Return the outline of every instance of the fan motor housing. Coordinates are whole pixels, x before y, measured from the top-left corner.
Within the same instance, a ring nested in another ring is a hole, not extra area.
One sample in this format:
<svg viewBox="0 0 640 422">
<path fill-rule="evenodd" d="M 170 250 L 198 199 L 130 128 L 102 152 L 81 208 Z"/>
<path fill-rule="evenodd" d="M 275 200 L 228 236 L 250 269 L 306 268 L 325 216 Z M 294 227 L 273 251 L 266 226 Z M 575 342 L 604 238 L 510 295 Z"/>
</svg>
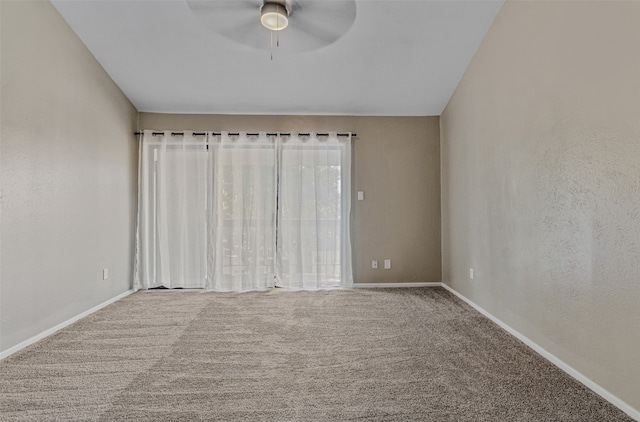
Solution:
<svg viewBox="0 0 640 422">
<path fill-rule="evenodd" d="M 287 7 L 285 2 L 273 1 L 265 1 L 261 9 L 261 23 L 266 28 L 273 31 L 279 31 L 284 29 L 288 26 L 289 10 Z"/>
</svg>

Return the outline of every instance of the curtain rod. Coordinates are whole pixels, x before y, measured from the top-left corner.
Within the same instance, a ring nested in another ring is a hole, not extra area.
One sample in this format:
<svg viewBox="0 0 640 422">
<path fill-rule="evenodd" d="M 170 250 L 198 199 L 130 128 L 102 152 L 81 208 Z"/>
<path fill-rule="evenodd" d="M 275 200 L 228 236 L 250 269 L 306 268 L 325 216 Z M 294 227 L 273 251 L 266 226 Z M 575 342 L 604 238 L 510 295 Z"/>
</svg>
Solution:
<svg viewBox="0 0 640 422">
<path fill-rule="evenodd" d="M 272 133 L 266 133 L 267 136 L 279 136 L 277 135 L 286 136 L 291 136 L 291 133 L 284 133 L 274 132 Z M 203 136 L 207 134 L 207 132 L 194 132 L 193 135 L 196 136 Z M 171 136 L 184 135 L 184 132 L 171 132 Z M 164 132 L 152 132 L 152 136 L 160 135 L 164 135 Z M 328 136 L 330 133 L 317 133 L 316 136 Z M 349 133 L 337 133 L 337 136 L 349 136 Z M 258 136 L 260 133 L 247 133 L 248 136 Z M 310 133 L 298 133 L 299 136 L 310 136 Z M 216 136 L 220 136 L 222 132 L 212 132 L 212 135 Z M 229 133 L 230 136 L 239 136 L 238 132 L 234 133 Z M 136 131 L 138 132 L 134 132 L 135 135 L 142 135 L 143 132 Z M 357 137 L 357 133 L 351 133 L 351 137 Z"/>
</svg>

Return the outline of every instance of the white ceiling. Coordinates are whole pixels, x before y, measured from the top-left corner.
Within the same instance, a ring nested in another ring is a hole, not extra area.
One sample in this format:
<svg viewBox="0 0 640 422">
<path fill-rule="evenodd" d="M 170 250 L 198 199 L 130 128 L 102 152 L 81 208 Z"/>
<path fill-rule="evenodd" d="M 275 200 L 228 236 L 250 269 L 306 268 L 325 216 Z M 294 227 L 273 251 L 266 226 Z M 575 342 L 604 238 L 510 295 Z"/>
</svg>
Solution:
<svg viewBox="0 0 640 422">
<path fill-rule="evenodd" d="M 344 35 L 329 45 L 309 51 L 296 52 L 285 49 L 292 35 L 288 28 L 280 32 L 281 47 L 273 49 L 273 61 L 268 48 L 255 48 L 221 35 L 194 12 L 191 0 L 51 0 L 55 6 L 117 84 L 140 111 L 171 113 L 372 115 L 401 116 L 440 115 L 502 4 L 502 0 L 440 1 L 414 0 L 355 0 L 355 19 Z M 312 3 L 332 0 L 296 0 L 302 11 Z M 259 6 L 247 12 L 255 15 L 255 25 L 260 28 Z M 267 47 L 270 33 L 265 29 L 262 33 Z"/>
</svg>

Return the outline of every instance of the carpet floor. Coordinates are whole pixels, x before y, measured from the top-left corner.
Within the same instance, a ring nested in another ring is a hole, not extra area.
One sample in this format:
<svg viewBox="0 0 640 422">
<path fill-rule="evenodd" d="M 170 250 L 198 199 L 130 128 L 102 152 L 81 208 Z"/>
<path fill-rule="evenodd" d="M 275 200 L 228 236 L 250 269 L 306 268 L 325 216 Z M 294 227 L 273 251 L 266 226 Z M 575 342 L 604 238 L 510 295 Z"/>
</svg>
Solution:
<svg viewBox="0 0 640 422">
<path fill-rule="evenodd" d="M 219 293 L 196 291 L 140 291 L 105 308 L 0 362 L 0 421 L 209 421 L 353 420 L 494 421 L 632 421 L 628 416 L 586 388 L 442 288 L 408 288 L 404 289 L 363 289 L 305 292 L 288 292 L 276 289 L 267 292 Z"/>
</svg>

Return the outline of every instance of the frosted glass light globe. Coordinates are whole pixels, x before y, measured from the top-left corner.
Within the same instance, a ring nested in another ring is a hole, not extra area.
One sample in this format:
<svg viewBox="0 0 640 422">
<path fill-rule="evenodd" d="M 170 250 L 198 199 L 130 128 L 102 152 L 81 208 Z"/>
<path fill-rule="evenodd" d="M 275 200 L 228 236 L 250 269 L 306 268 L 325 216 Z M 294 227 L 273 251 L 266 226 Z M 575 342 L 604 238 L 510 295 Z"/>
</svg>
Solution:
<svg viewBox="0 0 640 422">
<path fill-rule="evenodd" d="M 288 26 L 288 12 L 286 8 L 282 5 L 278 3 L 265 3 L 261 10 L 261 22 L 264 27 L 270 30 L 274 31 L 278 31 L 284 29 Z"/>
</svg>

